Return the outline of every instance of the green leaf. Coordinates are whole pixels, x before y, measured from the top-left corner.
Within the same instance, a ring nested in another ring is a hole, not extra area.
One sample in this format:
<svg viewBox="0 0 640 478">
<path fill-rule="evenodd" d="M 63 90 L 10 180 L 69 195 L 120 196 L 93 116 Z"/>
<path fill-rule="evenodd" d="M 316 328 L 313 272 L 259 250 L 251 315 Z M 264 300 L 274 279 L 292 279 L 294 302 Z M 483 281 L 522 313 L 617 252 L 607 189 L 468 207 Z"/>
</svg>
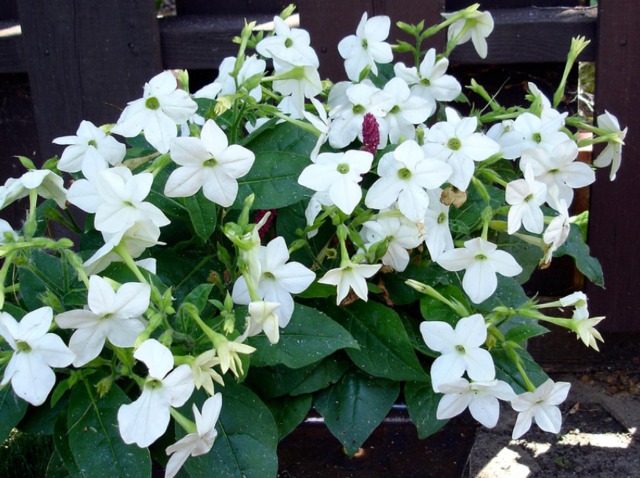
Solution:
<svg viewBox="0 0 640 478">
<path fill-rule="evenodd" d="M 11 431 L 20 421 L 24 416 L 28 406 L 26 402 L 15 395 L 11 386 L 8 385 L 0 390 L 0 443 L 3 443 L 9 435 Z"/>
<path fill-rule="evenodd" d="M 447 305 L 440 301 L 430 296 L 423 296 L 420 300 L 420 310 L 423 318 L 427 321 L 442 321 L 447 323 L 454 327 L 461 317 Z M 448 299 L 460 301 L 469 310 L 468 300 L 460 288 L 452 285 L 445 286 L 436 286 L 434 289 Z"/>
<path fill-rule="evenodd" d="M 518 343 L 522 342 L 527 339 L 545 334 L 549 332 L 549 329 L 540 325 L 533 323 L 526 323 L 528 324 L 518 325 L 508 330 L 508 331 L 505 335 L 505 340 L 512 341 Z"/>
<path fill-rule="evenodd" d="M 309 190 L 299 185 L 297 179 L 304 168 L 310 164 L 310 154 L 317 140 L 316 136 L 289 123 L 283 123 L 259 135 L 253 140 L 246 144 L 246 147 L 255 153 L 255 162 L 249 173 L 245 177 L 238 179 L 239 188 L 238 195 L 234 204 L 236 208 L 242 207 L 245 198 L 251 193 L 255 194 L 253 209 L 272 209 L 281 208 L 295 203 L 310 194 Z"/>
<path fill-rule="evenodd" d="M 404 390 L 404 396 L 409 414 L 418 431 L 419 438 L 423 439 L 433 434 L 442 428 L 449 420 L 437 420 L 436 415 L 438 404 L 442 395 L 434 392 L 430 381 L 426 382 L 406 382 Z"/>
<path fill-rule="evenodd" d="M 67 424 L 67 411 L 65 409 L 59 417 L 55 424 L 53 437 L 56 452 L 62 460 L 67 471 L 67 476 L 70 478 L 74 478 L 78 477 L 89 478 L 90 475 L 81 472 L 75 460 L 72 452 L 70 446 Z"/>
<path fill-rule="evenodd" d="M 151 462 L 148 450 L 132 445 L 126 445 L 121 438 L 117 424 L 117 411 L 121 405 L 131 401 L 118 386 L 113 384 L 107 394 L 99 398 L 88 381 L 83 381 L 74 388 L 70 396 L 67 420 L 69 445 L 75 461 L 81 473 L 91 477 L 138 476 L 151 476 Z"/>
<path fill-rule="evenodd" d="M 346 358 L 341 355 L 339 357 L 333 356 L 324 360 L 316 367 L 294 388 L 290 390 L 290 395 L 298 395 L 308 393 L 312 393 L 325 388 L 332 384 L 337 382 L 344 374 L 349 367 L 350 363 Z"/>
<path fill-rule="evenodd" d="M 281 440 L 290 433 L 304 420 L 310 409 L 312 404 L 312 394 L 307 394 L 294 397 L 281 397 L 277 399 L 265 402 L 273 416 L 278 429 L 279 440 Z"/>
<path fill-rule="evenodd" d="M 69 285 L 69 277 L 66 263 L 57 258 L 46 253 L 40 250 L 33 250 L 28 258 L 29 262 L 28 266 L 19 268 L 18 276 L 20 287 L 21 295 L 26 305 L 29 310 L 34 310 L 43 306 L 42 297 L 50 290 L 52 294 L 58 297 L 62 297 L 65 293 Z"/>
<path fill-rule="evenodd" d="M 406 313 L 405 311 L 399 310 L 398 312 L 401 319 L 410 342 L 413 348 L 423 354 L 434 358 L 440 355 L 428 348 L 425 343 L 419 328 L 422 320 L 413 314 Z"/>
<path fill-rule="evenodd" d="M 191 478 L 209 478 L 213 475 L 228 478 L 256 478 L 277 477 L 277 459 L 276 450 L 278 438 L 278 428 L 267 406 L 248 388 L 227 379 L 226 386 L 222 388 L 223 400 L 221 414 L 217 427 L 218 435 L 211 451 L 203 456 L 191 458 L 186 462 L 185 467 Z"/>
<path fill-rule="evenodd" d="M 265 366 L 283 364 L 291 368 L 299 368 L 314 363 L 340 349 L 348 347 L 357 347 L 357 343 L 345 329 L 323 313 L 310 307 L 296 304 L 291 321 L 280 333 L 279 343 L 271 345 L 265 335 L 258 335 L 247 340 L 248 344 L 254 346 L 257 350 L 251 356 L 251 363 L 255 366 Z"/>
<path fill-rule="evenodd" d="M 492 349 L 490 352 L 493 358 L 496 369 L 496 378 L 505 381 L 510 384 L 514 391 L 519 394 L 527 391 L 525 383 L 520 374 L 513 360 L 509 355 L 507 351 L 503 349 Z M 534 385 L 538 386 L 545 382 L 549 377 L 525 350 L 520 348 L 515 351 L 520 360 L 527 375 Z"/>
<path fill-rule="evenodd" d="M 332 433 L 343 445 L 348 455 L 354 455 L 373 431 L 382 421 L 388 413 L 400 392 L 400 384 L 396 382 L 369 377 L 355 368 L 343 375 L 338 383 L 329 388 L 322 391 L 317 395 L 314 403 L 317 410 L 324 418 L 326 425 Z"/>
<path fill-rule="evenodd" d="M 448 273 L 435 263 L 427 260 L 424 260 L 418 263 L 411 261 L 405 271 L 381 275 L 381 278 L 391 301 L 396 305 L 406 305 L 417 301 L 424 295 L 404 283 L 408 279 L 413 279 L 426 284 L 435 285 L 441 283 L 446 283 L 446 277 Z"/>
<path fill-rule="evenodd" d="M 195 232 L 202 241 L 206 242 L 215 230 L 217 222 L 217 209 L 216 204 L 206 198 L 201 189 L 194 195 L 183 199 L 185 205 Z"/>
<path fill-rule="evenodd" d="M 588 278 L 594 284 L 604 287 L 604 280 L 602 268 L 598 260 L 590 255 L 590 249 L 584 241 L 579 227 L 575 224 L 571 224 L 570 232 L 566 242 L 554 253 L 554 256 L 568 255 L 574 258 L 578 270 Z"/>
<path fill-rule="evenodd" d="M 427 376 L 418 360 L 399 316 L 393 309 L 372 301 L 366 302 L 358 301 L 344 308 L 339 308 L 329 304 L 330 314 L 348 330 L 360 345 L 360 349 L 347 349 L 347 353 L 353 362 L 364 371 L 374 376 L 396 380 L 414 380 L 421 381 L 426 380 Z"/>
<path fill-rule="evenodd" d="M 498 274 L 497 276 L 498 282 L 497 288 L 493 295 L 481 303 L 477 305 L 477 310 L 483 313 L 488 313 L 498 306 L 503 306 L 517 308 L 526 303 L 529 299 L 521 285 L 513 278 L 503 276 Z"/>
</svg>

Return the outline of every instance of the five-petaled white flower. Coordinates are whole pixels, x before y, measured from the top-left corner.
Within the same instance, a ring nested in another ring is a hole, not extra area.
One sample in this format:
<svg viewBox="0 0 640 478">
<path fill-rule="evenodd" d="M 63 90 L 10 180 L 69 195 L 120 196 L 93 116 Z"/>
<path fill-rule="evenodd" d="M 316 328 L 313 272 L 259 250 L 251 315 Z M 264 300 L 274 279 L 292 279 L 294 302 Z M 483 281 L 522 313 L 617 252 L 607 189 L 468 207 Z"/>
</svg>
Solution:
<svg viewBox="0 0 640 478">
<path fill-rule="evenodd" d="M 204 352 L 196 357 L 191 365 L 195 385 L 196 389 L 204 388 L 204 389 L 210 396 L 214 396 L 214 381 L 223 386 L 224 386 L 224 382 L 222 376 L 215 371 L 212 367 L 220 365 L 220 360 L 216 355 L 215 348 Z"/>
<path fill-rule="evenodd" d="M 380 216 L 363 224 L 363 228 L 361 234 L 365 242 L 365 247 L 368 251 L 372 246 L 386 242 L 386 250 L 384 254 L 381 258 L 383 264 L 391 267 L 398 272 L 404 271 L 408 265 L 410 258 L 408 250 L 419 246 L 422 240 L 420 232 L 417 225 L 403 216 L 385 215 L 384 211 Z"/>
<path fill-rule="evenodd" d="M 479 56 L 484 59 L 487 56 L 488 50 L 486 39 L 491 33 L 494 27 L 494 22 L 491 14 L 487 12 L 471 11 L 466 14 L 465 18 L 456 21 L 449 26 L 447 37 L 449 42 L 454 41 L 457 45 L 465 43 L 470 39 Z M 443 17 L 450 18 L 454 13 L 442 13 Z"/>
<path fill-rule="evenodd" d="M 538 234 L 542 232 L 544 228 L 544 215 L 541 209 L 541 205 L 545 202 L 547 194 L 547 188 L 545 184 L 535 180 L 533 175 L 533 171 L 530 166 L 525 169 L 524 179 L 515 180 L 507 184 L 505 191 L 505 198 L 507 203 L 511 206 L 508 213 L 508 233 L 513 234 L 519 230 L 522 224 L 527 231 Z"/>
<path fill-rule="evenodd" d="M 134 353 L 134 358 L 143 362 L 148 366 L 149 374 L 144 384 L 141 396 L 135 401 L 129 404 L 122 405 L 119 409 L 117 415 L 120 433 L 125 443 L 129 444 L 136 443 L 139 447 L 144 448 L 156 441 L 166 430 L 170 421 L 170 407 L 180 407 L 189 399 L 194 389 L 194 382 L 191 368 L 185 364 L 179 366 L 172 371 L 174 359 L 170 350 L 155 339 L 148 339 L 142 343 Z"/>
<path fill-rule="evenodd" d="M 247 318 L 247 327 L 245 333 L 242 337 L 247 337 L 254 336 L 264 331 L 270 343 L 275 345 L 279 340 L 279 328 L 278 324 L 279 320 L 278 315 L 275 313 L 280 306 L 280 303 L 263 301 L 254 301 L 249 304 L 248 309 L 249 315 Z"/>
<path fill-rule="evenodd" d="M 266 246 L 260 246 L 259 258 L 261 271 L 258 282 L 254 286 L 259 297 L 265 301 L 276 303 L 281 306 L 274 311 L 278 318 L 279 327 L 283 328 L 287 326 L 293 313 L 294 305 L 292 294 L 302 293 L 315 279 L 315 273 L 310 270 L 299 262 L 288 262 L 289 254 L 286 243 L 283 237 L 279 236 L 270 241 Z M 250 304 L 251 300 L 245 278 L 241 275 L 234 285 L 232 296 L 234 302 L 238 304 Z"/>
<path fill-rule="evenodd" d="M 290 28 L 281 17 L 277 16 L 274 19 L 274 29 L 275 35 L 263 38 L 256 46 L 256 51 L 261 55 L 267 58 L 277 58 L 297 66 L 301 66 L 305 65 L 319 67 L 319 61 L 317 55 L 314 50 L 310 45 L 310 38 L 309 33 L 305 30 L 297 28 Z"/>
<path fill-rule="evenodd" d="M 351 214 L 362 197 L 362 191 L 358 184 L 362 179 L 362 175 L 370 171 L 373 160 L 373 155 L 367 151 L 350 150 L 344 153 L 320 153 L 315 162 L 304 169 L 298 179 L 299 184 L 315 191 L 320 192 L 326 191 L 333 202 L 344 214 Z"/>
<path fill-rule="evenodd" d="M 67 191 L 64 187 L 63 179 L 52 171 L 45 169 L 43 170 L 30 170 L 25 173 L 19 178 L 8 178 L 4 185 L 0 187 L 0 210 L 17 200 L 28 196 L 31 190 L 36 190 L 38 195 L 46 199 L 53 199 L 62 210 L 66 207 Z"/>
<path fill-rule="evenodd" d="M 553 433 L 559 433 L 562 422 L 562 415 L 558 407 L 566 398 L 570 388 L 570 384 L 566 382 L 559 382 L 555 383 L 550 378 L 534 391 L 521 394 L 511 402 L 513 409 L 518 412 L 517 420 L 512 433 L 512 438 L 517 439 L 526 433 L 530 429 L 533 420 L 542 430 Z"/>
<path fill-rule="evenodd" d="M 0 335 L 14 351 L 4 371 L 4 375 L 0 387 L 10 382 L 16 395 L 35 406 L 42 405 L 55 384 L 56 377 L 51 367 L 65 367 L 71 364 L 75 357 L 74 353 L 65 345 L 60 337 L 52 333 L 48 333 L 53 317 L 53 310 L 49 307 L 43 307 L 27 313 L 18 323 L 8 312 L 0 312 Z"/>
<path fill-rule="evenodd" d="M 482 381 L 476 381 L 470 382 L 464 378 L 460 378 L 452 382 L 440 385 L 440 393 L 444 394 L 438 405 L 436 415 L 437 419 L 447 419 L 459 415 L 468 407 L 472 417 L 486 427 L 491 428 L 497 424 L 500 410 L 499 400 L 510 401 L 516 398 L 516 394 L 506 382 L 500 380 Z"/>
<path fill-rule="evenodd" d="M 522 268 L 510 254 L 505 251 L 498 250 L 496 245 L 481 238 L 475 238 L 464 242 L 464 248 L 458 248 L 444 252 L 437 259 L 438 264 L 448 271 L 459 271 L 465 269 L 462 285 L 464 290 L 472 301 L 476 304 L 482 302 L 491 296 L 497 288 L 497 273 L 509 277 L 516 276 L 522 272 Z"/>
<path fill-rule="evenodd" d="M 208 453 L 211 449 L 217 436 L 217 432 L 215 426 L 219 417 L 222 405 L 222 397 L 219 392 L 205 401 L 202 407 L 202 414 L 193 403 L 192 408 L 196 424 L 196 431 L 188 434 L 179 440 L 174 444 L 166 448 L 167 455 L 171 455 L 168 461 L 165 472 L 165 478 L 174 478 L 189 456 L 199 456 Z"/>
<path fill-rule="evenodd" d="M 144 87 L 143 97 L 129 103 L 122 113 L 117 123 L 110 131 L 125 137 L 135 137 L 143 131 L 146 140 L 156 149 L 162 153 L 168 152 L 171 140 L 177 137 L 178 130 L 177 126 L 188 120 L 197 110 L 197 105 L 186 91 L 177 89 L 177 80 L 170 71 L 164 71 L 151 79 Z"/>
<path fill-rule="evenodd" d="M 109 135 L 89 121 L 83 120 L 80 124 L 75 136 L 67 136 L 55 138 L 52 143 L 63 145 L 69 145 L 63 152 L 58 165 L 59 170 L 71 173 L 81 171 L 85 160 L 94 160 L 101 161 L 107 164 L 114 165 L 120 162 L 124 159 L 126 152 L 126 146 Z"/>
<path fill-rule="evenodd" d="M 150 294 L 150 286 L 138 282 L 121 284 L 116 293 L 105 279 L 95 275 L 90 277 L 88 297 L 88 310 L 74 310 L 61 313 L 56 318 L 57 325 L 65 329 L 76 329 L 69 342 L 69 347 L 76 355 L 73 365 L 77 367 L 81 367 L 98 356 L 102 350 L 107 339 L 115 346 L 124 348 L 133 347 L 137 337 L 145 329 L 145 322 L 142 316 L 149 306 Z"/>
<path fill-rule="evenodd" d="M 337 297 L 336 302 L 338 306 L 350 291 L 348 290 L 353 290 L 358 297 L 365 301 L 368 301 L 368 293 L 366 279 L 371 277 L 377 273 L 380 269 L 382 265 L 357 264 L 347 261 L 347 263 L 338 268 L 329 270 L 323 277 L 318 280 L 319 283 L 334 285 L 337 287 Z"/>
<path fill-rule="evenodd" d="M 348 78 L 354 82 L 360 81 L 360 76 L 365 68 L 370 68 L 374 75 L 378 75 L 377 63 L 384 64 L 393 61 L 393 54 L 390 45 L 385 42 L 389 34 L 390 28 L 390 18 L 386 16 L 375 16 L 368 20 L 366 11 L 362 17 L 355 34 L 343 38 L 338 45 L 338 50 L 341 56 L 345 61 L 345 68 Z"/>
<path fill-rule="evenodd" d="M 262 100 L 262 90 L 260 84 L 255 85 L 247 83 L 250 78 L 264 73 L 266 68 L 266 61 L 257 58 L 255 55 L 246 57 L 236 77 L 232 76 L 237 61 L 236 57 L 225 57 L 218 68 L 218 77 L 211 83 L 203 87 L 194 94 L 194 98 L 201 98 L 214 99 L 219 96 L 235 94 L 239 90 L 246 90 L 249 95 L 258 102 Z M 253 86 L 250 90 L 246 86 Z"/>
<path fill-rule="evenodd" d="M 201 187 L 205 196 L 211 201 L 224 207 L 231 206 L 237 197 L 238 185 L 237 179 L 247 174 L 256 159 L 254 153 L 244 147 L 235 144 L 229 145 L 227 137 L 220 127 L 212 120 L 208 120 L 202 129 L 200 138 L 186 137 L 177 138 L 172 142 L 170 156 L 180 166 L 171 173 L 165 186 L 165 194 L 169 197 L 184 197 L 193 196 Z"/>
<path fill-rule="evenodd" d="M 551 261 L 554 253 L 568 238 L 570 231 L 570 218 L 567 205 L 564 200 L 560 200 L 559 203 L 558 215 L 552 219 L 543 234 L 543 240 L 545 244 L 545 253 L 541 262 L 547 266 Z"/>
<path fill-rule="evenodd" d="M 599 167 L 605 167 L 611 165 L 610 176 L 610 180 L 614 181 L 621 162 L 622 146 L 628 130 L 628 128 L 621 130 L 618 120 L 614 115 L 605 110 L 604 114 L 598 116 L 597 121 L 598 128 L 602 129 L 606 134 L 614 134 L 615 138 L 609 142 L 593 162 L 594 166 Z"/>
<path fill-rule="evenodd" d="M 481 381 L 489 381 L 495 379 L 495 368 L 493 360 L 489 352 L 481 347 L 485 342 L 487 337 L 487 331 L 484 319 L 479 313 L 460 319 L 456 325 L 455 329 L 448 323 L 440 321 L 426 321 L 421 323 L 420 328 L 423 339 L 428 347 L 441 354 L 433 363 L 431 367 L 431 376 L 433 391 L 440 392 L 441 385 L 455 381 L 463 375 L 465 371 L 472 380 Z"/>
<path fill-rule="evenodd" d="M 429 204 L 428 189 L 438 188 L 451 175 L 451 168 L 442 161 L 428 158 L 421 147 L 414 140 L 408 140 L 399 145 L 394 151 L 386 154 L 380 159 L 377 171 L 380 177 L 370 188 L 365 199 L 367 207 L 379 209 L 387 208 L 397 201 L 399 210 L 410 220 L 416 222 L 423 220 Z"/>
<path fill-rule="evenodd" d="M 450 206 L 443 204 L 440 199 L 443 189 L 437 188 L 428 191 L 430 199 L 429 206 L 424 215 L 424 239 L 432 260 L 437 261 L 440 254 L 454 248 L 454 244 L 449 225 L 449 212 Z"/>
</svg>

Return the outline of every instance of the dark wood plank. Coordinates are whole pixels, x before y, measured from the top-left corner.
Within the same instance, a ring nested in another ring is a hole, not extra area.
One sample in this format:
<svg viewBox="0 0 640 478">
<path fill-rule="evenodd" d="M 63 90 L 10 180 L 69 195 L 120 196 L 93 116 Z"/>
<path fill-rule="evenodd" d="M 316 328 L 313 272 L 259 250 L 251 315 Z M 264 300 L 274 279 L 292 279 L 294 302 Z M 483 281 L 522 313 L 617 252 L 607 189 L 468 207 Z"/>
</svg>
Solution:
<svg viewBox="0 0 640 478">
<path fill-rule="evenodd" d="M 23 61 L 22 42 L 22 38 L 20 28 L 16 20 L 0 20 L 0 73 L 16 73 L 26 71 Z"/>
<path fill-rule="evenodd" d="M 578 8 L 520 8 L 496 10 L 491 12 L 494 19 L 495 29 L 488 39 L 488 55 L 486 59 L 479 58 L 470 41 L 455 49 L 451 56 L 452 64 L 491 64 L 564 62 L 571 43 L 571 38 L 580 35 L 592 40 L 596 38 L 597 11 L 595 7 Z M 595 57 L 595 41 L 584 50 L 581 56 L 581 61 L 593 61 Z"/>
<path fill-rule="evenodd" d="M 162 50 L 162 59 L 164 68 L 216 69 L 225 57 L 237 55 L 238 46 L 231 42 L 233 38 L 241 33 L 246 17 L 248 21 L 256 21 L 258 25 L 273 21 L 273 14 L 252 14 L 248 19 L 246 15 L 179 15 L 175 17 L 167 17 L 159 20 Z"/>
<path fill-rule="evenodd" d="M 17 0 L 0 0 L 0 21 L 11 20 L 18 20 Z"/>
<path fill-rule="evenodd" d="M 83 118 L 98 124 L 115 121 L 126 102 L 140 96 L 144 82 L 161 70 L 159 39 L 154 0 L 106 0 L 99 2 L 88 2 L 81 0 L 58 0 L 54 2 L 42 2 L 38 0 L 20 0 L 19 10 L 24 40 L 24 62 L 29 74 L 41 149 L 45 158 L 60 151 L 60 147 L 50 144 L 53 138 L 74 133 Z"/>
<path fill-rule="evenodd" d="M 176 6 L 178 15 L 191 14 L 204 14 L 208 15 L 215 14 L 277 14 L 290 4 L 297 2 L 288 0 L 235 0 L 231 1 L 227 0 L 176 0 Z"/>
<path fill-rule="evenodd" d="M 588 287 L 592 315 L 606 315 L 608 319 L 601 323 L 603 329 L 614 332 L 640 331 L 640 294 L 637 287 L 640 282 L 640 256 L 638 252 L 640 205 L 640 168 L 637 164 L 640 153 L 640 103 L 637 91 L 637 79 L 640 75 L 640 36 L 637 29 L 637 20 L 640 16 L 640 3 L 635 0 L 601 0 L 599 8 L 599 39 L 596 78 L 596 109 L 598 115 L 606 109 L 617 116 L 624 126 L 628 126 L 629 132 L 623 152 L 623 163 L 616 180 L 609 183 L 608 171 L 602 170 L 597 173 L 598 181 L 591 189 L 589 240 L 593 254 L 601 260 L 605 275 L 606 291 L 595 287 Z"/>
<path fill-rule="evenodd" d="M 573 6 L 577 6 L 581 5 L 581 0 L 482 0 L 478 1 L 474 0 L 447 0 L 446 5 L 447 11 L 452 11 L 462 9 L 475 3 L 480 3 L 480 10 L 490 10 L 502 8 L 514 8 L 529 7 L 533 6 L 538 7 L 550 7 Z"/>
</svg>

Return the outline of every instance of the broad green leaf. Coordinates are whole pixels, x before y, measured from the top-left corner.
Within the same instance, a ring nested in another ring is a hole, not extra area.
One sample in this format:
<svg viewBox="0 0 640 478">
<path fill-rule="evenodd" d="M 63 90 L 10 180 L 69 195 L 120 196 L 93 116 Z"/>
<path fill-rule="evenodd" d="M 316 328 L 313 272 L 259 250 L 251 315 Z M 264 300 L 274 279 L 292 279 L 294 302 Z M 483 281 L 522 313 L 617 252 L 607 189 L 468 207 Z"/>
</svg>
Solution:
<svg viewBox="0 0 640 478">
<path fill-rule="evenodd" d="M 370 377 L 355 368 L 348 372 L 334 385 L 318 393 L 314 403 L 316 409 L 324 418 L 326 425 L 332 433 L 343 445 L 348 455 L 354 455 L 360 447 L 373 431 L 382 421 L 388 413 L 400 392 L 400 384 L 392 381 Z"/>
<path fill-rule="evenodd" d="M 460 319 L 460 315 L 453 311 L 449 306 L 438 300 L 429 296 L 423 296 L 420 300 L 420 310 L 423 318 L 427 321 L 441 321 L 450 324 L 453 328 Z M 469 310 L 469 305 L 465 295 L 460 288 L 452 285 L 436 286 L 434 288 L 447 299 L 455 300 L 461 303 Z"/>
<path fill-rule="evenodd" d="M 433 434 L 443 427 L 449 420 L 437 420 L 436 415 L 438 404 L 442 395 L 434 392 L 430 381 L 426 382 L 406 382 L 404 389 L 404 396 L 409 414 L 418 431 L 418 438 L 423 439 Z"/>
<path fill-rule="evenodd" d="M 122 404 L 129 403 L 129 399 L 117 385 L 113 384 L 107 394 L 99 398 L 89 381 L 83 381 L 75 386 L 70 396 L 67 420 L 69 446 L 79 470 L 92 478 L 103 477 L 151 476 L 151 462 L 148 450 L 132 445 L 126 445 L 121 438 L 117 424 L 117 411 Z"/>
<path fill-rule="evenodd" d="M 312 394 L 307 394 L 294 397 L 282 397 L 266 402 L 267 405 L 273 416 L 278 429 L 278 435 L 280 441 L 290 433 L 304 420 L 310 409 L 312 404 Z"/>
<path fill-rule="evenodd" d="M 366 302 L 358 301 L 346 307 L 341 308 L 330 305 L 328 310 L 330 314 L 350 332 L 359 345 L 361 349 L 347 349 L 347 353 L 354 363 L 364 371 L 374 376 L 396 380 L 425 380 L 427 376 L 417 358 L 400 318 L 396 312 L 388 307 L 373 301 Z"/>
<path fill-rule="evenodd" d="M 505 335 L 505 339 L 511 341 L 519 343 L 524 341 L 530 338 L 542 335 L 548 333 L 549 329 L 535 323 L 527 323 L 529 324 L 518 325 L 509 329 Z"/>
<path fill-rule="evenodd" d="M 568 255 L 574 258 L 578 270 L 588 278 L 591 282 L 604 288 L 604 279 L 602 269 L 598 260 L 590 255 L 590 248 L 584 241 L 579 227 L 575 224 L 571 224 L 570 232 L 566 242 L 554 253 L 554 256 Z"/>
<path fill-rule="evenodd" d="M 398 312 L 401 319 L 410 342 L 413 348 L 423 354 L 434 358 L 440 355 L 428 348 L 425 343 L 419 328 L 421 323 L 424 321 L 416 314 L 405 313 L 407 312 L 400 310 Z"/>
<path fill-rule="evenodd" d="M 386 274 L 380 276 L 389 298 L 394 305 L 403 305 L 410 304 L 417 301 L 424 295 L 404 283 L 408 279 L 413 279 L 432 286 L 442 283 L 443 284 L 448 282 L 447 277 L 448 273 L 434 263 L 428 260 L 424 260 L 418 263 L 411 261 L 405 271 Z"/>
<path fill-rule="evenodd" d="M 231 380 L 227 380 L 225 387 L 221 388 L 223 398 L 221 414 L 217 427 L 218 435 L 211 451 L 203 456 L 191 458 L 186 462 L 185 467 L 191 478 L 209 478 L 213 475 L 228 478 L 260 478 L 277 477 L 277 459 L 276 450 L 278 439 L 278 428 L 267 406 L 248 388 Z"/>
<path fill-rule="evenodd" d="M 248 339 L 247 343 L 258 349 L 251 356 L 252 366 L 265 366 L 281 364 L 291 368 L 299 368 L 314 363 L 340 349 L 348 347 L 357 347 L 356 343 L 349 333 L 340 325 L 323 313 L 310 307 L 296 304 L 291 321 L 285 328 L 280 330 L 280 341 L 272 346 L 263 334 Z"/>
<path fill-rule="evenodd" d="M 490 351 L 493 358 L 496 369 L 496 378 L 505 381 L 510 384 L 517 394 L 527 391 L 525 384 L 513 360 L 504 349 L 493 349 Z M 523 367 L 529 378 L 534 385 L 538 386 L 545 382 L 549 377 L 542 369 L 524 349 L 517 349 L 516 353 L 520 359 Z"/>
<path fill-rule="evenodd" d="M 206 242 L 215 230 L 217 222 L 217 209 L 216 204 L 206 198 L 201 190 L 194 195 L 183 199 L 185 205 L 195 232 L 202 241 Z"/>
<path fill-rule="evenodd" d="M 500 234 L 497 242 L 500 248 L 511 255 L 523 269 L 521 273 L 513 278 L 519 283 L 522 284 L 528 280 L 533 272 L 537 269 L 539 263 L 543 256 L 543 251 L 539 246 L 527 243 L 507 234 Z"/>
<path fill-rule="evenodd" d="M 67 423 L 67 410 L 64 410 L 58 418 L 54 427 L 54 434 L 53 434 L 55 450 L 62 460 L 66 469 L 68 477 L 73 478 L 79 477 L 86 478 L 90 478 L 90 475 L 82 472 L 75 461 L 75 459 L 70 447 L 69 437 Z"/>
<path fill-rule="evenodd" d="M 238 180 L 239 188 L 238 195 L 233 207 L 241 207 L 245 198 L 251 193 L 255 194 L 254 209 L 272 209 L 281 208 L 296 203 L 311 192 L 299 185 L 297 180 L 303 169 L 310 164 L 310 154 L 317 140 L 316 136 L 288 123 L 283 123 L 257 136 L 255 140 L 249 142 L 245 146 L 255 153 L 255 162 L 249 173 L 244 177 Z"/>
<path fill-rule="evenodd" d="M 58 452 L 55 449 L 47 465 L 46 473 L 44 478 L 68 478 L 71 476 L 68 471 L 62 458 Z"/>
<path fill-rule="evenodd" d="M 4 442 L 9 435 L 12 429 L 18 424 L 25 414 L 28 406 L 26 402 L 15 395 L 11 386 L 9 385 L 0 390 L 0 443 Z"/>
<path fill-rule="evenodd" d="M 33 250 L 29 257 L 29 265 L 26 267 L 20 267 L 18 273 L 21 295 L 25 303 L 29 310 L 34 310 L 45 305 L 41 298 L 49 291 L 55 296 L 59 298 L 64 295 L 69 285 L 70 279 L 69 272 L 67 264 L 59 259 L 40 250 Z"/>
<path fill-rule="evenodd" d="M 53 407 L 45 406 L 35 407 L 31 408 L 19 424 L 19 430 L 32 434 L 53 435 L 55 431 L 55 427 L 59 416 L 65 413 L 68 407 L 68 395 L 64 395 Z"/>
<path fill-rule="evenodd" d="M 248 377 L 247 381 L 263 398 L 268 399 L 282 396 L 287 394 L 296 395 L 311 393 L 336 383 L 350 365 L 350 361 L 341 354 L 335 354 L 321 361 L 302 368 L 292 369 L 281 365 L 270 367 L 254 367 Z"/>
</svg>

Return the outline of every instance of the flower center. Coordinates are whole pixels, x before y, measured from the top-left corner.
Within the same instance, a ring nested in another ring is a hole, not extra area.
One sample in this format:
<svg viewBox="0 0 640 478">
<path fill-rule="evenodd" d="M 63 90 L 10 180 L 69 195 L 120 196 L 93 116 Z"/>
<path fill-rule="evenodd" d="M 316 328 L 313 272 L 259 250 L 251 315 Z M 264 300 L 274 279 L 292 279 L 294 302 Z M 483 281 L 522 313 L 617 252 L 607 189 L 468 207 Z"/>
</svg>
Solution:
<svg viewBox="0 0 640 478">
<path fill-rule="evenodd" d="M 111 313 L 106 313 L 108 314 L 103 315 L 100 320 L 108 320 L 112 318 L 113 316 L 113 314 Z"/>
<path fill-rule="evenodd" d="M 534 197 L 534 195 L 532 194 L 527 195 L 524 199 L 524 202 L 528 202 L 532 200 Z"/>
<path fill-rule="evenodd" d="M 442 214 L 441 212 L 437 218 L 437 223 L 440 224 L 444 223 L 445 222 L 447 218 L 446 214 L 442 212 Z"/>
<path fill-rule="evenodd" d="M 360 105 L 354 105 L 352 110 L 354 114 L 363 114 L 365 111 L 366 110 L 364 106 Z"/>
<path fill-rule="evenodd" d="M 449 149 L 456 151 L 460 149 L 461 147 L 461 143 L 459 139 L 457 138 L 452 138 L 448 141 L 448 145 Z"/>
<path fill-rule="evenodd" d="M 400 112 L 400 107 L 397 105 L 396 105 L 388 112 L 391 114 L 398 114 L 396 113 Z"/>
<path fill-rule="evenodd" d="M 347 174 L 349 171 L 349 165 L 345 163 L 342 163 L 337 166 L 337 171 L 342 174 Z"/>
<path fill-rule="evenodd" d="M 367 39 L 362 39 L 362 42 L 361 43 L 364 50 L 365 48 L 365 51 L 368 47 L 368 43 Z"/>
<path fill-rule="evenodd" d="M 430 80 L 427 78 L 422 78 L 420 82 L 422 84 L 426 86 L 430 86 Z"/>
<path fill-rule="evenodd" d="M 273 273 L 267 271 L 263 273 L 263 276 L 268 279 L 274 280 L 276 279 Z"/>
<path fill-rule="evenodd" d="M 213 157 L 203 162 L 203 166 L 206 167 L 215 167 L 217 164 L 217 160 Z"/>
<path fill-rule="evenodd" d="M 150 97 L 146 100 L 145 105 L 148 109 L 155 110 L 159 109 L 160 105 L 160 104 L 157 98 L 153 97 Z"/>
<path fill-rule="evenodd" d="M 89 146 L 93 146 L 93 147 L 97 148 L 97 142 L 94 140 L 90 140 L 88 143 Z"/>
<path fill-rule="evenodd" d="M 293 40 L 291 38 L 287 38 L 284 43 L 285 47 L 288 48 L 292 47 L 293 45 Z"/>
<path fill-rule="evenodd" d="M 32 349 L 30 345 L 26 342 L 20 341 L 16 341 L 16 343 L 17 351 L 22 352 L 30 352 Z"/>
<path fill-rule="evenodd" d="M 456 345 L 455 348 L 458 352 L 463 353 L 465 353 L 465 349 L 463 345 Z"/>
<path fill-rule="evenodd" d="M 482 261 L 482 260 L 486 260 L 489 258 L 486 255 L 482 254 L 478 254 L 473 257 L 477 260 Z"/>
<path fill-rule="evenodd" d="M 410 170 L 406 168 L 400 168 L 402 169 L 398 170 L 398 177 L 403 180 L 408 180 L 411 178 L 412 174 Z"/>
<path fill-rule="evenodd" d="M 152 378 L 149 378 L 145 384 L 145 387 L 154 390 L 161 388 L 163 384 L 161 380 L 160 380 Z"/>
<path fill-rule="evenodd" d="M 541 143 L 542 141 L 541 133 L 537 132 L 532 135 L 532 137 L 533 141 L 537 143 Z"/>
</svg>

